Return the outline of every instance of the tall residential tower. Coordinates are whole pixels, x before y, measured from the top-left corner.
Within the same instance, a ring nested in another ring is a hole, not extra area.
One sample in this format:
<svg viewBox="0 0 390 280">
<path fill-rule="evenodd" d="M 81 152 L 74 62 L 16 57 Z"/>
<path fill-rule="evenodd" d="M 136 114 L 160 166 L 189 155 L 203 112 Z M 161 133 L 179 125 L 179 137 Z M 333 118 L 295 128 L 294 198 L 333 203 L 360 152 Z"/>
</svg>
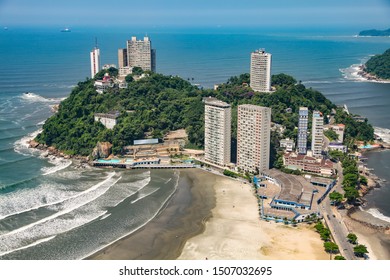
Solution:
<svg viewBox="0 0 390 280">
<path fill-rule="evenodd" d="M 149 37 L 144 37 L 144 40 L 139 40 L 138 41 L 136 37 L 132 37 L 131 40 L 127 40 L 127 65 L 124 66 L 137 67 L 141 67 L 145 71 L 151 71 L 156 72 L 156 53 L 155 49 L 152 49 L 152 44 Z"/>
<path fill-rule="evenodd" d="M 91 70 L 91 78 L 95 78 L 93 77 L 99 72 L 100 68 L 100 50 L 96 45 L 94 49 L 90 52 Z"/>
<path fill-rule="evenodd" d="M 307 151 L 307 140 L 308 120 L 308 108 L 306 107 L 300 107 L 299 110 L 299 114 L 298 133 L 298 139 L 297 150 L 299 154 L 303 154 L 306 155 Z"/>
<path fill-rule="evenodd" d="M 225 166 L 231 163 L 231 105 L 214 98 L 209 97 L 204 99 L 205 107 L 205 160 L 211 163 L 221 166 Z"/>
<path fill-rule="evenodd" d="M 271 92 L 271 54 L 267 53 L 263 50 L 257 50 L 251 53 L 250 81 L 250 86 L 254 91 L 261 92 Z"/>
<path fill-rule="evenodd" d="M 245 171 L 254 172 L 258 171 L 261 172 L 269 169 L 270 151 L 270 138 L 271 116 L 271 108 L 252 105 L 239 105 L 238 108 L 237 133 L 237 166 Z"/>
<path fill-rule="evenodd" d="M 324 119 L 322 113 L 318 111 L 313 111 L 312 122 L 312 141 L 311 145 L 312 153 L 314 157 L 321 157 L 322 152 L 323 138 L 323 123 Z"/>
</svg>

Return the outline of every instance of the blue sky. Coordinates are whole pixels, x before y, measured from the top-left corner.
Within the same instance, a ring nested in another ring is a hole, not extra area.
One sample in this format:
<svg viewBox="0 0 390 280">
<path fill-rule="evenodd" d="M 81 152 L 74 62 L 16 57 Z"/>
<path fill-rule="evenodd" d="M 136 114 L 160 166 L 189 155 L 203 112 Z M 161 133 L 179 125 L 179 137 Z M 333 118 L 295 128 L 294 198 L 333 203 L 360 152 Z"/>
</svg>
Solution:
<svg viewBox="0 0 390 280">
<path fill-rule="evenodd" d="M 328 0 L 324 1 L 308 0 L 196 0 L 189 1 L 183 0 L 126 0 L 103 1 L 99 0 L 65 0 L 61 1 L 47 0 L 0 0 L 0 25 L 6 26 L 19 25 L 48 25 L 61 26 L 108 25 L 173 26 L 215 26 L 300 27 L 304 26 L 321 27 L 341 25 L 345 27 L 370 28 L 390 28 L 390 0 Z"/>
</svg>

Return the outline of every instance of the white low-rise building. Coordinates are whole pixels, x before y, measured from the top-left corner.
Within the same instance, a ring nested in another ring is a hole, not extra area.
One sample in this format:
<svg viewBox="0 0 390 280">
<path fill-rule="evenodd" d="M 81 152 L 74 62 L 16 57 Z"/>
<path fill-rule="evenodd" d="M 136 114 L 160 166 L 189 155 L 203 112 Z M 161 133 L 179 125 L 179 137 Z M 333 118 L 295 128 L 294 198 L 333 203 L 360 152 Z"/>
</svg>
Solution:
<svg viewBox="0 0 390 280">
<path fill-rule="evenodd" d="M 287 152 L 291 152 L 293 151 L 295 147 L 295 143 L 294 140 L 287 138 L 286 139 L 282 139 L 280 142 L 280 146 L 281 148 L 285 148 Z"/>
<path fill-rule="evenodd" d="M 94 120 L 102 123 L 105 127 L 109 129 L 113 129 L 116 124 L 117 124 L 117 120 L 116 120 L 119 116 L 120 114 L 117 110 L 116 112 L 104 113 L 95 113 L 94 116 Z"/>
</svg>

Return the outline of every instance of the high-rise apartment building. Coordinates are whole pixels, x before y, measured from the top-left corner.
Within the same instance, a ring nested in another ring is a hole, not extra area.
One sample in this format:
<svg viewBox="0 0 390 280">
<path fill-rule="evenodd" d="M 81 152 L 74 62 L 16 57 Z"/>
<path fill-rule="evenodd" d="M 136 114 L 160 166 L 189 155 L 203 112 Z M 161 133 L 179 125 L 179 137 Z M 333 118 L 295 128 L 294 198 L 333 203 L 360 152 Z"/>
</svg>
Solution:
<svg viewBox="0 0 390 280">
<path fill-rule="evenodd" d="M 231 163 L 231 105 L 214 98 L 209 97 L 204 99 L 205 107 L 205 160 L 211 163 L 221 166 L 225 166 Z"/>
<path fill-rule="evenodd" d="M 270 139 L 271 117 L 271 108 L 252 105 L 247 105 L 238 105 L 237 136 L 237 166 L 245 171 L 254 172 L 258 171 L 262 172 L 269 169 L 270 151 Z"/>
<path fill-rule="evenodd" d="M 312 141 L 311 145 L 312 153 L 314 157 L 321 157 L 322 152 L 323 138 L 323 123 L 324 121 L 322 113 L 318 111 L 313 111 L 312 122 Z"/>
<path fill-rule="evenodd" d="M 251 53 L 250 81 L 250 86 L 254 91 L 261 92 L 271 92 L 271 54 L 267 53 L 263 50 L 257 50 Z"/>
<path fill-rule="evenodd" d="M 91 70 L 91 78 L 95 78 L 93 77 L 99 72 L 100 68 L 100 50 L 97 46 L 90 52 Z"/>
<path fill-rule="evenodd" d="M 127 55 L 127 49 L 118 49 L 118 68 L 123 68 L 128 66 Z"/>
<path fill-rule="evenodd" d="M 132 39 L 127 41 L 127 66 L 134 67 L 141 67 L 145 71 L 151 71 L 156 72 L 156 53 L 155 49 L 152 49 L 152 44 L 149 37 L 144 37 L 144 40 L 139 40 L 138 41 L 136 37 L 132 37 Z"/>
<path fill-rule="evenodd" d="M 307 152 L 307 142 L 308 122 L 308 108 L 306 107 L 300 107 L 299 110 L 299 114 L 298 133 L 297 150 L 299 154 L 304 154 L 304 156 Z"/>
</svg>

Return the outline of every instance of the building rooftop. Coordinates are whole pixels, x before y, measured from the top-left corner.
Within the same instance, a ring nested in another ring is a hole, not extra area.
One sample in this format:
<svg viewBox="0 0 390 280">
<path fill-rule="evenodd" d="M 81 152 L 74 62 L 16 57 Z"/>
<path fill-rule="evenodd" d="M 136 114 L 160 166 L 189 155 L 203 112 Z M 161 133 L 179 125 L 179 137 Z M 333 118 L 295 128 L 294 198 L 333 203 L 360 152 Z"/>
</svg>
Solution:
<svg viewBox="0 0 390 280">
<path fill-rule="evenodd" d="M 248 109 L 257 110 L 266 108 L 268 109 L 270 108 L 266 107 L 250 104 L 241 104 L 243 105 L 238 105 L 238 107 Z"/>
<path fill-rule="evenodd" d="M 94 116 L 99 117 L 108 118 L 115 119 L 120 116 L 120 112 L 118 111 L 111 111 L 107 113 L 95 113 Z"/>
<path fill-rule="evenodd" d="M 138 145 L 153 144 L 158 144 L 158 139 L 154 138 L 156 139 L 144 139 L 134 140 L 134 145 Z"/>
<path fill-rule="evenodd" d="M 286 174 L 278 170 L 272 169 L 266 172 L 274 178 L 276 178 L 282 185 L 280 194 L 278 195 L 277 199 L 281 200 L 294 202 L 307 205 L 310 205 L 312 193 L 312 187 L 308 185 L 308 183 L 302 177 L 294 175 Z"/>
<path fill-rule="evenodd" d="M 204 99 L 203 97 L 203 102 L 207 105 L 209 105 L 223 108 L 227 108 L 231 107 L 231 105 L 216 98 L 212 97 L 205 97 Z"/>
</svg>

